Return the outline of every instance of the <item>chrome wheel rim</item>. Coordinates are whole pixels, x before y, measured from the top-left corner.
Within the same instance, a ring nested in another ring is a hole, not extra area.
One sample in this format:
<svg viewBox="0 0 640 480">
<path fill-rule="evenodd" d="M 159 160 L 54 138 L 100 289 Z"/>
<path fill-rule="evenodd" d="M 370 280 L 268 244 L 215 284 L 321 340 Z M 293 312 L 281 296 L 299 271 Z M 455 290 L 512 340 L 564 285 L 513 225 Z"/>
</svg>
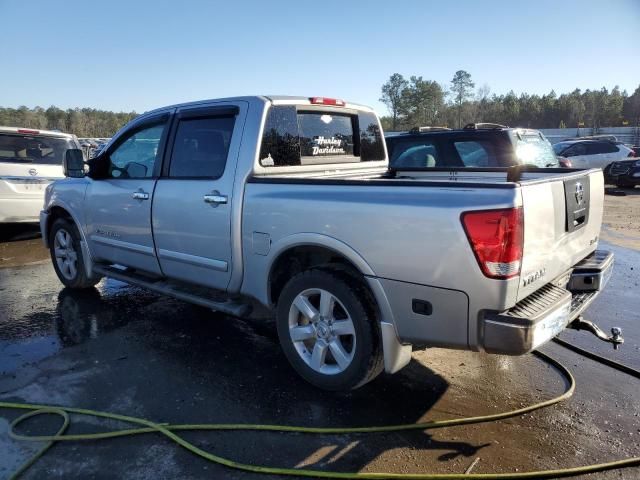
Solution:
<svg viewBox="0 0 640 480">
<path fill-rule="evenodd" d="M 70 233 L 64 229 L 59 229 L 54 238 L 54 251 L 56 263 L 59 271 L 64 278 L 68 280 L 74 280 L 77 274 L 77 253 L 73 244 L 73 239 Z"/>
<path fill-rule="evenodd" d="M 296 296 L 290 308 L 289 317 L 289 334 L 294 347 L 301 359 L 311 368 L 315 371 L 323 374 L 332 375 L 338 374 L 346 370 L 353 361 L 356 347 L 356 337 L 353 321 L 350 314 L 339 299 L 326 290 L 314 288 L 305 290 Z"/>
</svg>

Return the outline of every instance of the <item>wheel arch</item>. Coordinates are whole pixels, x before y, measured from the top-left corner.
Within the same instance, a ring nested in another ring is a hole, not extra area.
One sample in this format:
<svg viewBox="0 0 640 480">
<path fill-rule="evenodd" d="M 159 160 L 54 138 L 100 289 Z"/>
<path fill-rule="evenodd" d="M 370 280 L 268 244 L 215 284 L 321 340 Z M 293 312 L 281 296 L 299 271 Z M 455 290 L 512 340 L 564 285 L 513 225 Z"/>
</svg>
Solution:
<svg viewBox="0 0 640 480">
<path fill-rule="evenodd" d="M 62 202 L 58 202 L 48 207 L 48 214 L 46 218 L 44 228 L 41 224 L 41 231 L 43 238 L 43 242 L 50 249 L 50 237 L 49 233 L 54 222 L 60 218 L 65 218 L 75 224 L 76 228 L 80 235 L 81 241 L 81 245 L 84 261 L 84 268 L 88 277 L 92 275 L 93 263 L 93 259 L 82 224 L 69 206 Z"/>
<path fill-rule="evenodd" d="M 282 266 L 287 264 L 287 260 L 297 255 L 302 250 L 309 249 L 314 252 L 319 252 L 335 260 L 339 259 L 338 265 L 344 267 L 362 277 L 364 287 L 369 293 L 375 303 L 374 307 L 377 311 L 381 331 L 385 370 L 389 373 L 393 373 L 404 367 L 411 359 L 411 345 L 401 344 L 396 330 L 393 312 L 385 291 L 374 270 L 359 253 L 349 246 L 337 239 L 325 235 L 305 233 L 289 237 L 276 243 L 275 248 L 271 249 L 270 261 L 266 269 L 266 276 L 259 286 L 254 284 L 260 291 L 256 297 L 263 303 L 271 308 L 275 305 L 278 295 L 287 279 L 296 274 L 296 271 L 289 271 L 289 276 L 280 279 L 281 285 L 274 276 Z M 308 269 L 314 265 L 302 264 Z"/>
<path fill-rule="evenodd" d="M 45 244 L 50 247 L 50 235 L 49 235 L 52 226 L 55 221 L 60 218 L 65 218 L 72 221 L 77 224 L 77 223 L 69 211 L 63 207 L 58 205 L 50 207 L 45 226 L 43 233 Z"/>
<path fill-rule="evenodd" d="M 287 280 L 301 271 L 320 266 L 332 265 L 363 277 L 376 275 L 366 260 L 353 249 L 344 243 L 332 237 L 312 234 L 299 234 L 278 242 L 270 255 L 271 259 L 267 269 L 266 288 L 265 296 L 270 306 L 275 305 L 278 297 Z"/>
</svg>

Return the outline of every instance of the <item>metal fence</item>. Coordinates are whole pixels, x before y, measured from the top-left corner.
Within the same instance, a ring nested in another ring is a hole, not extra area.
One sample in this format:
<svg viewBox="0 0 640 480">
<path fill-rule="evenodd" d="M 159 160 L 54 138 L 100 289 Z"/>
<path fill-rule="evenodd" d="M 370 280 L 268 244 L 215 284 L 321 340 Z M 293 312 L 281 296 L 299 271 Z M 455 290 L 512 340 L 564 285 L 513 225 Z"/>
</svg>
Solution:
<svg viewBox="0 0 640 480">
<path fill-rule="evenodd" d="M 629 145 L 640 145 L 640 127 L 605 127 L 596 129 L 580 127 L 580 128 L 548 129 L 539 129 L 549 140 L 552 144 L 557 143 L 563 140 L 580 136 L 599 135 L 614 135 L 620 141 Z"/>
</svg>

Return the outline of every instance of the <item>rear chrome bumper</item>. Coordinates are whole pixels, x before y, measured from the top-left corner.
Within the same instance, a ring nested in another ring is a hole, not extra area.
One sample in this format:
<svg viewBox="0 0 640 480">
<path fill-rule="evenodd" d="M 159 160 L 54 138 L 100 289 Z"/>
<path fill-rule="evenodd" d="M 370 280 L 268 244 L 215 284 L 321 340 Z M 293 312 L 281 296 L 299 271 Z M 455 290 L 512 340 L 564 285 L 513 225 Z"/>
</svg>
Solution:
<svg viewBox="0 0 640 480">
<path fill-rule="evenodd" d="M 613 253 L 605 251 L 596 251 L 575 265 L 571 270 L 554 281 L 541 288 L 505 312 L 486 313 L 481 323 L 481 341 L 485 352 L 512 355 L 521 355 L 536 349 L 557 335 L 587 308 L 605 286 L 613 271 Z"/>
<path fill-rule="evenodd" d="M 0 198 L 0 223 L 34 223 L 38 222 L 38 216 L 39 212 L 42 208 L 44 198 L 40 197 L 13 196 L 15 197 L 8 197 Z"/>
</svg>

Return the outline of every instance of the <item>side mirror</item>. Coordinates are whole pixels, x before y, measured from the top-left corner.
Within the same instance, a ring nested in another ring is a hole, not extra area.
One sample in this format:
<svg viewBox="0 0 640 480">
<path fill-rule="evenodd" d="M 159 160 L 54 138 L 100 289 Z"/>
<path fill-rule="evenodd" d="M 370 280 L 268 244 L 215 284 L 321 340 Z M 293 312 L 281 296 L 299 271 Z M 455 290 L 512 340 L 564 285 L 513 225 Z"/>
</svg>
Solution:
<svg viewBox="0 0 640 480">
<path fill-rule="evenodd" d="M 66 151 L 65 156 L 63 163 L 63 172 L 66 177 L 80 178 L 85 176 L 85 167 L 84 156 L 82 150 L 78 149 L 70 149 Z"/>
</svg>

